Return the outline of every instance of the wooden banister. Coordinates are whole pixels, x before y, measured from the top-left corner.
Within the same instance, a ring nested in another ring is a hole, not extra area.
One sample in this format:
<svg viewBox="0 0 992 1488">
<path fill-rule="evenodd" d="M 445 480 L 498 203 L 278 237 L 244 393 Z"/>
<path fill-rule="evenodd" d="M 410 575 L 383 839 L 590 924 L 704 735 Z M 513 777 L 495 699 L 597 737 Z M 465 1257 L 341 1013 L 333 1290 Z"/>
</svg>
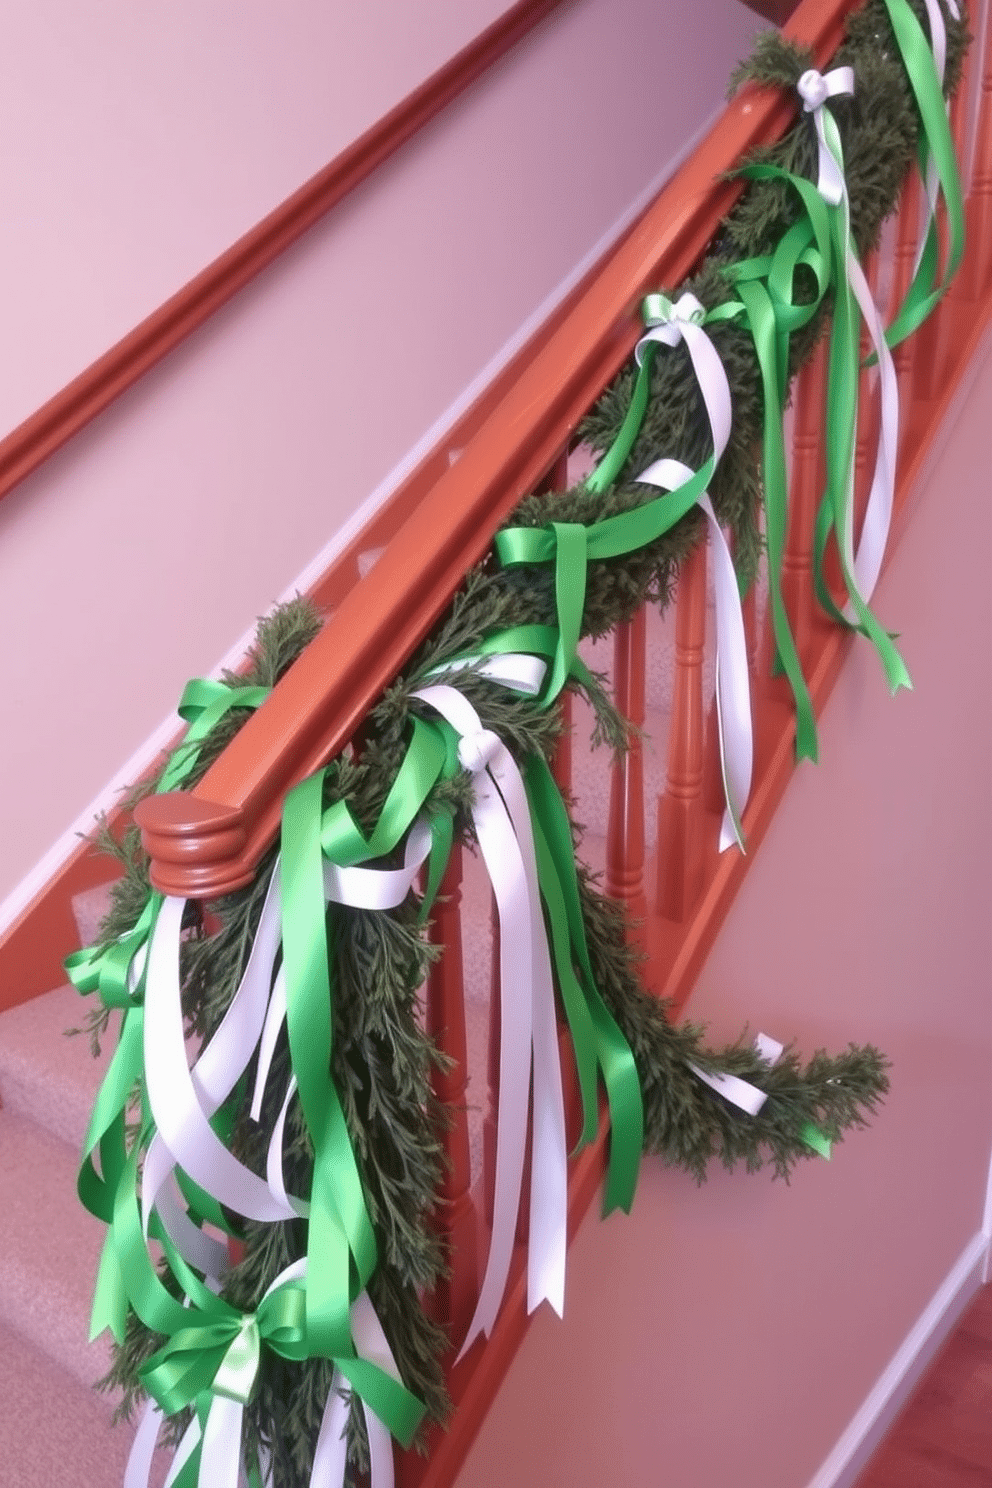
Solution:
<svg viewBox="0 0 992 1488">
<path fill-rule="evenodd" d="M 539 349 L 478 433 L 399 532 L 371 573 L 346 596 L 329 624 L 192 792 L 157 796 L 142 801 L 137 813 L 156 886 L 169 893 L 205 898 L 243 885 L 278 827 L 285 792 L 343 747 L 366 712 L 432 625 L 470 567 L 482 558 L 497 527 L 552 463 L 591 402 L 629 356 L 638 333 L 637 305 L 645 292 L 661 284 L 675 285 L 690 271 L 742 188 L 721 178 L 745 153 L 778 134 L 795 118 L 795 103 L 780 90 L 746 89 L 731 103 L 701 145 L 656 200 L 547 343 Z M 787 31 L 825 62 L 842 39 L 844 0 L 804 0 Z"/>
</svg>

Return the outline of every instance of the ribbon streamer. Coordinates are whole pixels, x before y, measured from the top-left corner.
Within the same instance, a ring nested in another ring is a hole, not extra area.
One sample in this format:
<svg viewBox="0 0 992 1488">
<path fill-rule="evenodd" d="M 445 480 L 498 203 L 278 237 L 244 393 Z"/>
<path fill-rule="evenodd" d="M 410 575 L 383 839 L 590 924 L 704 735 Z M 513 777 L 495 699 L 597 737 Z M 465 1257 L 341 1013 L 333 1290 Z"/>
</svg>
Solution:
<svg viewBox="0 0 992 1488">
<path fill-rule="evenodd" d="M 818 515 L 815 546 L 816 590 L 822 605 L 837 620 L 860 630 L 874 642 L 892 690 L 912 686 L 904 664 L 890 638 L 868 608 L 868 598 L 858 574 L 873 588 L 882 563 L 892 509 L 898 424 L 898 388 L 891 357 L 879 351 L 884 338 L 867 282 L 856 260 L 850 230 L 850 207 L 844 175 L 842 145 L 835 119 L 825 106 L 827 98 L 853 92 L 853 71 L 843 67 L 823 76 L 812 69 L 802 75 L 797 88 L 807 110 L 812 111 L 820 147 L 818 192 L 834 210 L 832 224 L 837 282 L 828 392 L 828 423 L 835 434 L 827 446 L 827 492 Z M 860 561 L 853 548 L 855 439 L 858 402 L 858 330 L 855 303 L 864 315 L 881 364 L 882 430 L 862 537 Z M 843 577 L 850 598 L 847 611 L 840 611 L 831 599 L 822 570 L 827 533 L 832 524 L 836 533 Z"/>
<path fill-rule="evenodd" d="M 480 1334 L 490 1335 L 501 1305 L 509 1271 L 520 1199 L 527 1134 L 528 1099 L 533 1057 L 533 1132 L 528 1259 L 528 1311 L 546 1299 L 560 1316 L 563 1312 L 567 1218 L 567 1152 L 552 974 L 541 910 L 533 834 L 524 783 L 511 754 L 496 734 L 484 729 L 475 710 L 461 693 L 447 684 L 434 684 L 412 694 L 436 710 L 459 735 L 458 754 L 462 766 L 474 775 L 473 821 L 496 897 L 500 928 L 501 1040 L 493 1230 L 486 1270 L 478 1302 L 459 1356 L 463 1355 Z"/>
<path fill-rule="evenodd" d="M 721 766 L 726 804 L 720 838 L 720 851 L 735 843 L 744 851 L 741 817 L 749 797 L 753 762 L 753 748 L 747 652 L 738 586 L 732 559 L 706 491 L 695 498 L 707 519 L 713 549 L 717 623 L 717 666 L 716 689 Z M 731 433 L 732 405 L 728 379 L 722 361 L 701 324 L 703 308 L 697 299 L 687 292 L 671 309 L 671 319 L 665 320 L 661 296 L 648 296 L 644 314 L 651 328 L 634 351 L 640 363 L 645 346 L 657 341 L 672 346 L 685 339 L 701 391 L 711 431 L 714 467 L 725 450 Z M 665 459 L 654 462 L 637 479 L 672 492 L 692 480 L 695 473 L 680 461 Z"/>
</svg>

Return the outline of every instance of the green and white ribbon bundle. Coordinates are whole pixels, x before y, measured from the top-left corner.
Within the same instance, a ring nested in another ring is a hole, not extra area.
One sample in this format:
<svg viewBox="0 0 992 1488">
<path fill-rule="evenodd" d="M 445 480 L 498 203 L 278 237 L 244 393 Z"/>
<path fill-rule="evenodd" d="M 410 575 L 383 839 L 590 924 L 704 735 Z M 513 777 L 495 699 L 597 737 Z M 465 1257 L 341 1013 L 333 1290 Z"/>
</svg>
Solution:
<svg viewBox="0 0 992 1488">
<path fill-rule="evenodd" d="M 874 0 L 889 18 L 919 117 L 917 159 L 929 202 L 911 287 L 886 332 L 857 259 L 842 139 L 843 106 L 858 88 L 858 66 L 792 73 L 816 146 L 816 181 L 766 160 L 743 167 L 753 192 L 772 187 L 790 204 L 778 242 L 753 241 L 735 263 L 719 256 L 703 291 L 648 295 L 628 400 L 600 443 L 604 455 L 561 519 L 550 504 L 497 533 L 491 563 L 474 577 L 403 679 L 371 714 L 362 754 L 334 762 L 292 790 L 284 805 L 279 857 L 244 901 L 229 900 L 239 944 L 212 1016 L 203 1019 L 204 988 L 187 975 L 196 908 L 152 892 L 106 943 L 69 958 L 72 982 L 121 1017 L 120 1036 L 87 1132 L 78 1183 L 81 1201 L 108 1226 L 93 1305 L 93 1330 L 143 1341 L 126 1383 L 149 1394 L 125 1488 L 145 1488 L 162 1422 L 186 1413 L 169 1483 L 181 1488 L 280 1487 L 291 1456 L 293 1488 L 340 1488 L 355 1470 L 356 1421 L 363 1420 L 372 1488 L 393 1483 L 393 1441 L 413 1441 L 441 1374 L 410 1343 L 427 1267 L 400 1275 L 395 1225 L 384 1234 L 383 1210 L 401 1205 L 430 1123 L 428 1077 L 411 1054 L 408 1022 L 427 959 L 409 950 L 355 958 L 360 923 L 422 935 L 455 841 L 475 843 L 488 871 L 499 922 L 500 1055 L 492 1231 L 480 1295 L 460 1353 L 493 1330 L 505 1297 L 521 1203 L 528 1203 L 527 1304 L 564 1310 L 568 1165 L 558 1025 L 566 1026 L 582 1101 L 580 1148 L 598 1135 L 602 1090 L 610 1139 L 604 1209 L 631 1208 L 643 1151 L 653 1151 L 701 1176 L 711 1156 L 756 1167 L 768 1151 L 780 1173 L 861 1122 L 885 1089 L 884 1060 L 871 1046 L 800 1067 L 797 1055 L 763 1034 L 712 1054 L 639 986 L 618 919 L 576 860 L 572 822 L 547 762 L 550 708 L 568 686 L 610 712 L 577 650 L 611 564 L 635 565 L 694 514 L 711 540 L 716 611 L 716 700 L 725 801 L 719 846 L 741 848 L 754 760 L 741 584 L 725 534 L 719 481 L 739 453 L 741 408 L 729 356 L 745 350 L 764 401 L 746 442 L 760 438 L 770 617 L 778 659 L 795 697 L 798 756 L 816 756 L 814 713 L 780 589 L 789 495 L 782 422 L 797 334 L 810 337 L 828 300 L 834 305 L 825 418 L 829 469 L 815 534 L 816 593 L 833 618 L 870 636 L 894 688 L 909 682 L 891 638 L 869 609 L 887 542 L 894 486 L 899 399 L 889 349 L 935 306 L 960 260 L 964 219 L 941 83 L 952 43 L 961 46 L 956 8 L 924 0 L 930 39 L 907 0 Z M 230 710 L 261 706 L 269 686 L 191 682 L 180 707 L 189 729 L 156 787 L 177 790 L 195 776 L 205 745 L 230 731 Z M 861 321 L 878 367 L 882 431 L 863 523 L 855 532 L 853 486 Z M 684 366 L 687 403 L 700 411 L 695 444 L 645 440 L 661 387 Z M 290 1371 L 321 1395 L 257 1410 L 266 1382 Z M 384 1108 L 373 1074 L 383 1064 L 404 1088 L 403 1120 Z M 385 1010 L 374 1032 L 355 1028 L 354 987 L 360 961 L 360 997 Z M 823 574 L 831 533 L 837 545 L 846 598 L 835 603 Z M 228 1241 L 256 1257 L 275 1236 L 249 1287 Z M 945 200 L 949 248 L 941 270 L 934 217 L 939 193 Z M 276 1451 L 284 1416 L 307 1450 Z M 186 1034 L 191 1024 L 210 1031 L 192 1060 Z M 508 596 L 527 593 L 515 624 Z"/>
</svg>

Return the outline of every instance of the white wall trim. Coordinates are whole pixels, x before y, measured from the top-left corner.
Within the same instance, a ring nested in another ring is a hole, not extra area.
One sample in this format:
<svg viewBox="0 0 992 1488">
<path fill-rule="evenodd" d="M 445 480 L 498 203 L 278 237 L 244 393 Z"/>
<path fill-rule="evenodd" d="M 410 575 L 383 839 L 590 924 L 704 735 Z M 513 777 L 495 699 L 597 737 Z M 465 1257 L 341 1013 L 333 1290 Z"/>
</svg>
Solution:
<svg viewBox="0 0 992 1488">
<path fill-rule="evenodd" d="M 984 1280 L 989 1254 L 989 1233 L 987 1227 L 974 1236 L 907 1335 L 807 1488 L 851 1488 L 914 1388 L 924 1370 L 944 1342 L 967 1305 Z"/>
<path fill-rule="evenodd" d="M 275 603 L 284 603 L 310 588 L 431 450 L 442 441 L 455 424 L 599 259 L 603 257 L 691 154 L 722 112 L 722 104 L 622 213 L 556 288 L 546 297 L 461 394 L 428 429 L 301 572 L 289 584 Z M 171 713 L 121 766 L 110 781 L 85 808 L 0 904 L 0 937 L 43 891 L 48 881 L 77 848 L 80 836 L 90 835 L 98 818 L 113 811 L 121 793 L 149 769 L 159 754 L 169 746 L 183 724 L 176 713 Z M 209 674 L 212 678 L 237 667 L 253 643 L 257 621 L 237 639 Z"/>
</svg>

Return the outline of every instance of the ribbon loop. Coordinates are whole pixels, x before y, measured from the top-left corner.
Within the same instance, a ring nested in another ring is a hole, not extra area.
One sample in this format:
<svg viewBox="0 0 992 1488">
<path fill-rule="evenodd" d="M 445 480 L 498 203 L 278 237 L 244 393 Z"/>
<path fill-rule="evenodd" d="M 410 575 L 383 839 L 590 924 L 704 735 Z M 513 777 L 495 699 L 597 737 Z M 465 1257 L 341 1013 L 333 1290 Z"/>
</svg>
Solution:
<svg viewBox="0 0 992 1488">
<path fill-rule="evenodd" d="M 803 73 L 798 82 L 797 89 L 804 103 L 804 110 L 811 111 L 822 106 L 830 95 L 826 79 L 817 69 L 810 69 Z"/>
</svg>

